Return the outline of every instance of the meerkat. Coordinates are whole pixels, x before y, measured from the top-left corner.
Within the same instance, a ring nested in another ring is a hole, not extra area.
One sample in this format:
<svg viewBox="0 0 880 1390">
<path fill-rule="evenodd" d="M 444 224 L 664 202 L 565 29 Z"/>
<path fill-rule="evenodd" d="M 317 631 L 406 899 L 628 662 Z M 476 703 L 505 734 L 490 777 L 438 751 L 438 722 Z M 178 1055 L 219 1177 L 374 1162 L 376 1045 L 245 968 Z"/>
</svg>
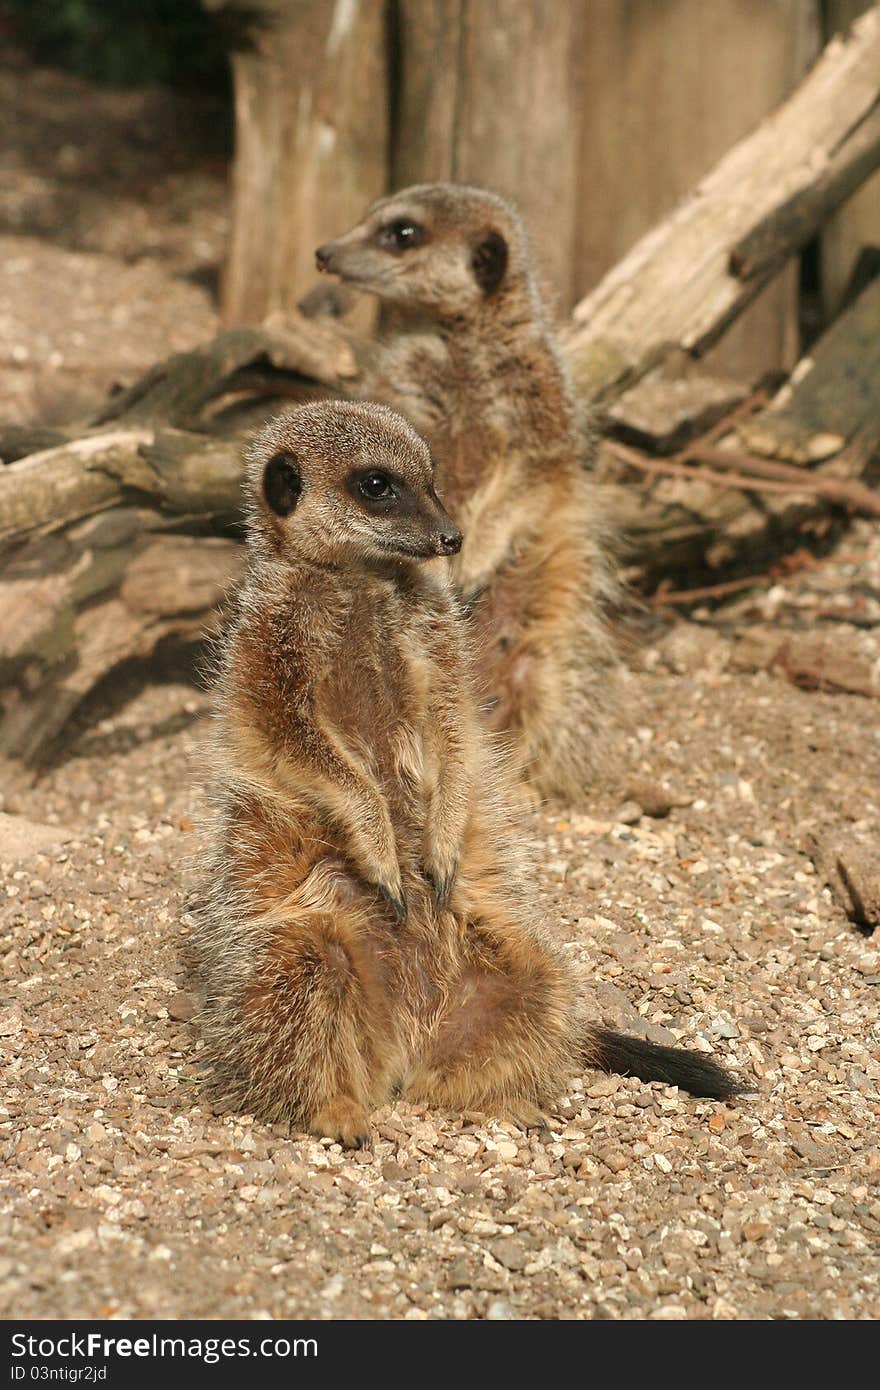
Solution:
<svg viewBox="0 0 880 1390">
<path fill-rule="evenodd" d="M 472 680 L 467 628 L 442 557 L 459 552 L 463 537 L 436 495 L 430 452 L 409 425 L 383 405 L 322 401 L 298 408 L 265 428 L 251 448 L 248 471 L 248 568 L 218 659 L 210 858 L 205 897 L 190 948 L 207 1057 L 219 1103 L 299 1126 L 352 1147 L 369 1143 L 371 1111 L 398 1095 L 432 1106 L 502 1112 L 528 1122 L 561 1093 L 571 1072 L 590 1066 L 674 1082 L 707 1096 L 733 1095 L 734 1079 L 709 1059 L 619 1035 L 585 1022 L 582 981 L 536 923 L 527 903 L 508 812 L 511 774 L 480 717 Z"/>
<path fill-rule="evenodd" d="M 435 457 L 438 489 L 465 533 L 464 545 L 452 562 L 452 574 L 475 624 L 480 684 L 489 728 L 507 733 L 521 774 L 540 797 L 555 793 L 571 801 L 582 795 L 607 746 L 610 717 L 619 701 L 617 659 L 607 620 L 617 589 L 598 489 L 583 466 L 584 436 L 536 281 L 523 224 L 511 204 L 482 189 L 446 184 L 415 186 L 374 204 L 356 228 L 316 250 L 317 267 L 354 288 L 378 296 L 393 308 L 395 330 L 364 374 L 363 395 L 383 401 L 402 413 L 427 441 Z"/>
</svg>

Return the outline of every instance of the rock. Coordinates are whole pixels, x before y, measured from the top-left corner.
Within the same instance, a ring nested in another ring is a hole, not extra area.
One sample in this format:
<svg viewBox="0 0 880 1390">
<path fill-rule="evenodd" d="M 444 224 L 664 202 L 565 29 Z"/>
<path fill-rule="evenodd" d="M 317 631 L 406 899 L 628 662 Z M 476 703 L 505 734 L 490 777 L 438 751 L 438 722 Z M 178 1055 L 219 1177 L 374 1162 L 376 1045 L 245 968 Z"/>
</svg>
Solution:
<svg viewBox="0 0 880 1390">
<path fill-rule="evenodd" d="M 676 674 L 694 674 L 701 671 L 708 671 L 714 674 L 725 670 L 730 658 L 731 644 L 712 628 L 693 623 L 678 622 L 658 644 L 658 648 L 667 666 Z"/>
<path fill-rule="evenodd" d="M 62 826 L 56 826 L 31 821 L 21 816 L 0 812 L 0 861 L 14 861 L 32 858 L 48 848 L 65 843 L 73 838 L 75 832 Z"/>
<path fill-rule="evenodd" d="M 744 1222 L 741 1229 L 742 1236 L 744 1241 L 753 1242 L 757 1242 L 762 1240 L 769 1234 L 770 1228 L 769 1223 L 761 1221 L 753 1221 L 749 1222 Z"/>
<path fill-rule="evenodd" d="M 694 798 L 679 797 L 657 783 L 640 781 L 630 784 L 627 794 L 627 800 L 636 802 L 645 816 L 656 819 L 663 819 L 676 807 L 685 807 L 691 805 Z"/>
<path fill-rule="evenodd" d="M 473 1287 L 473 1277 L 468 1267 L 467 1260 L 460 1258 L 453 1261 L 447 1272 L 444 1283 L 446 1288 L 450 1290 L 467 1289 Z"/>
<path fill-rule="evenodd" d="M 804 848 L 831 889 L 833 895 L 851 919 L 863 928 L 872 930 L 880 924 L 880 855 L 873 846 L 852 839 L 843 844 L 836 838 L 820 834 L 808 834 L 804 842 Z"/>
<path fill-rule="evenodd" d="M 513 1320 L 517 1317 L 508 1303 L 501 1299 L 495 1299 L 489 1305 L 486 1312 L 486 1318 L 489 1320 Z"/>
<path fill-rule="evenodd" d="M 740 1031 L 736 1025 L 730 1018 L 720 1014 L 712 1023 L 709 1028 L 710 1033 L 715 1036 L 724 1039 L 737 1039 L 741 1036 Z"/>
<path fill-rule="evenodd" d="M 662 1025 L 651 1023 L 644 1023 L 643 1035 L 649 1042 L 664 1046 L 679 1046 L 679 1041 L 673 1032 Z"/>
<path fill-rule="evenodd" d="M 189 1021 L 194 1015 L 196 1011 L 196 1005 L 191 996 L 183 992 L 178 992 L 170 1001 L 167 1007 L 168 1017 L 177 1021 Z"/>
<path fill-rule="evenodd" d="M 793 1136 L 792 1141 L 793 1150 L 810 1166 L 819 1168 L 833 1166 L 835 1162 L 834 1151 L 827 1145 L 822 1144 L 803 1136 Z"/>
<path fill-rule="evenodd" d="M 607 1147 L 597 1151 L 596 1157 L 608 1168 L 615 1174 L 621 1172 L 629 1166 L 629 1157 L 618 1149 Z"/>
<path fill-rule="evenodd" d="M 489 1248 L 490 1252 L 497 1262 L 510 1271 L 515 1272 L 522 1270 L 525 1266 L 529 1257 L 521 1242 L 511 1237 L 502 1237 L 490 1243 Z"/>
</svg>

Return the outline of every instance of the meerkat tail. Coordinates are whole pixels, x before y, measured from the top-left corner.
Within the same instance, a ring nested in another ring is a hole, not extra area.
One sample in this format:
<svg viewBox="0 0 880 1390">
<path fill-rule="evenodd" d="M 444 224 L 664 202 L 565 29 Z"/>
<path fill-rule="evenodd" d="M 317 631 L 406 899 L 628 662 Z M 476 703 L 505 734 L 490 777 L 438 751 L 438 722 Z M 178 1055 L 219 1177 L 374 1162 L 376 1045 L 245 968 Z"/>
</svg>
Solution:
<svg viewBox="0 0 880 1390">
<path fill-rule="evenodd" d="M 587 1064 L 605 1072 L 634 1076 L 644 1081 L 659 1081 L 677 1086 L 696 1096 L 724 1100 L 744 1092 L 748 1089 L 721 1065 L 703 1055 L 684 1049 L 660 1045 L 601 1027 L 590 1027 L 587 1033 L 584 1059 Z"/>
</svg>

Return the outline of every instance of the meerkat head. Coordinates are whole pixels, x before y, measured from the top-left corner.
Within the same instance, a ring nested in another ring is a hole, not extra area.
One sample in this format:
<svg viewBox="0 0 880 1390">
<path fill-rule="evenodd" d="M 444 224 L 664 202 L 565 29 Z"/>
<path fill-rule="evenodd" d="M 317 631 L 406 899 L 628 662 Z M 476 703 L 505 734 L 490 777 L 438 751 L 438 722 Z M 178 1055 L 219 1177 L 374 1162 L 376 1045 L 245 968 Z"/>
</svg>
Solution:
<svg viewBox="0 0 880 1390">
<path fill-rule="evenodd" d="M 259 433 L 249 452 L 249 530 L 251 541 L 263 555 L 327 564 L 383 565 L 458 553 L 463 536 L 442 506 L 433 487 L 433 462 L 426 444 L 402 418 L 386 407 L 373 403 L 322 401 L 308 404 L 278 417 Z"/>
<path fill-rule="evenodd" d="M 398 304 L 409 305 L 441 315 L 468 315 L 502 301 L 528 281 L 528 255 L 522 223 L 514 208 L 498 196 L 479 188 L 439 183 L 411 187 L 373 204 L 356 228 L 316 250 L 317 269 L 339 276 L 347 284 Z"/>
</svg>

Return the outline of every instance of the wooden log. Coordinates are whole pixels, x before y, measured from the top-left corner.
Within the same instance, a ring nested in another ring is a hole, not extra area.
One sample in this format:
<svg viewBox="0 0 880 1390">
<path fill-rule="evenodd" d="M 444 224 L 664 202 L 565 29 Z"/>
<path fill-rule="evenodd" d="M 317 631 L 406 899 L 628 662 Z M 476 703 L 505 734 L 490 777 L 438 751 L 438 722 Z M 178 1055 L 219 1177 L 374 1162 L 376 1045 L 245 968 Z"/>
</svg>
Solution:
<svg viewBox="0 0 880 1390">
<path fill-rule="evenodd" d="M 156 366 L 128 390 L 115 396 L 92 423 L 90 433 L 62 441 L 38 452 L 25 455 L 0 470 L 0 550 L 135 498 L 161 508 L 229 518 L 236 513 L 241 438 L 205 435 L 207 407 L 244 388 L 270 397 L 298 387 L 303 395 L 315 394 L 324 383 L 340 394 L 357 369 L 350 341 L 329 324 L 312 322 L 295 314 L 271 319 L 267 328 L 229 330 L 199 349 L 175 355 Z M 0 431 L 0 439 L 10 438 L 13 454 L 20 448 L 19 431 Z"/>
<path fill-rule="evenodd" d="M 580 57 L 582 102 L 576 254 L 576 301 L 592 291 L 643 235 L 669 215 L 732 147 L 790 95 L 821 47 L 816 14 L 819 0 L 788 0 L 783 5 L 750 0 L 628 0 L 624 3 L 587 3 Z M 767 371 L 789 371 L 797 359 L 798 270 L 792 265 L 753 302 L 713 349 L 708 370 L 750 384 Z"/>
<path fill-rule="evenodd" d="M 732 249 L 730 255 L 730 269 L 740 280 L 767 279 L 797 250 L 804 246 L 824 219 L 828 210 L 844 202 L 880 164 L 880 105 L 869 112 L 846 138 L 839 148 L 832 151 L 818 178 L 796 192 L 748 232 Z"/>
<path fill-rule="evenodd" d="M 691 439 L 704 433 L 744 401 L 750 393 L 740 382 L 700 375 L 673 379 L 654 377 L 645 378 L 613 403 L 607 413 L 606 424 L 614 437 L 656 454 L 671 454 L 677 452 Z"/>
<path fill-rule="evenodd" d="M 239 441 L 141 427 L 87 436 L 11 464 L 0 472 L 0 551 L 6 555 L 29 540 L 51 534 L 76 522 L 132 501 L 180 515 L 194 515 L 226 522 L 237 514 L 240 482 Z"/>
<path fill-rule="evenodd" d="M 12 765 L 33 766 L 43 757 L 81 699 L 107 674 L 135 657 L 147 657 L 169 636 L 194 641 L 215 621 L 218 602 L 241 570 L 244 552 L 235 535 L 240 529 L 241 462 L 237 442 L 177 431 L 140 428 L 101 433 L 19 461 L 0 471 L 0 546 L 4 555 L 0 582 L 0 761 L 8 772 Z"/>
<path fill-rule="evenodd" d="M 193 429 L 169 428 L 167 422 L 205 427 L 208 408 L 241 388 L 272 394 L 285 386 L 312 395 L 331 381 L 338 393 L 356 368 L 348 342 L 330 327 L 293 316 L 273 320 L 269 329 L 230 330 L 203 347 L 160 363 L 128 391 L 115 397 L 92 425 L 92 432 L 20 458 L 0 470 L 0 760 L 6 769 L 38 765 L 80 700 L 105 676 L 134 658 L 149 657 L 166 638 L 194 641 L 215 621 L 218 602 L 241 570 L 241 466 L 242 435 L 220 436 Z M 14 453 L 22 442 L 14 432 L 9 437 Z"/>
<path fill-rule="evenodd" d="M 354 354 L 345 337 L 329 323 L 310 320 L 295 311 L 270 315 L 262 328 L 240 328 L 226 331 L 200 348 L 175 355 L 156 365 L 129 389 L 114 396 L 95 419 L 94 426 L 104 426 L 124 418 L 127 424 L 160 423 L 187 429 L 197 428 L 203 423 L 205 407 L 225 393 L 238 389 L 243 374 L 264 371 L 264 384 L 269 389 L 272 370 L 335 386 L 356 373 Z"/>
<path fill-rule="evenodd" d="M 676 354 L 701 355 L 770 279 L 783 256 L 794 251 L 852 186 L 854 169 L 864 179 L 870 165 L 858 130 L 880 103 L 880 8 L 875 7 L 861 17 L 847 37 L 833 40 L 793 95 L 751 135 L 736 145 L 667 220 L 650 232 L 576 308 L 566 347 L 578 390 L 587 400 L 608 399 Z M 763 262 L 749 278 L 742 279 L 731 267 L 731 253 L 756 226 L 764 226 L 776 215 L 779 238 L 771 263 Z M 801 201 L 802 216 L 793 224 L 780 219 L 796 197 L 823 179 L 831 165 L 835 176 L 825 178 L 822 196 Z"/>
<path fill-rule="evenodd" d="M 805 465 L 834 457 L 847 450 L 856 455 L 859 472 L 880 446 L 880 277 L 867 286 L 852 305 L 839 316 L 816 346 L 799 365 L 791 379 L 761 414 L 739 425 L 737 434 L 744 449 L 765 457 Z"/>
<path fill-rule="evenodd" d="M 5 565 L 0 590 L 0 763 L 7 770 L 38 765 L 80 701 L 105 675 L 134 658 L 151 656 L 160 642 L 172 636 L 195 642 L 215 621 L 218 602 L 242 569 L 242 547 L 230 538 L 173 534 L 162 513 L 124 506 L 90 518 L 53 535 L 33 538 Z"/>
</svg>

